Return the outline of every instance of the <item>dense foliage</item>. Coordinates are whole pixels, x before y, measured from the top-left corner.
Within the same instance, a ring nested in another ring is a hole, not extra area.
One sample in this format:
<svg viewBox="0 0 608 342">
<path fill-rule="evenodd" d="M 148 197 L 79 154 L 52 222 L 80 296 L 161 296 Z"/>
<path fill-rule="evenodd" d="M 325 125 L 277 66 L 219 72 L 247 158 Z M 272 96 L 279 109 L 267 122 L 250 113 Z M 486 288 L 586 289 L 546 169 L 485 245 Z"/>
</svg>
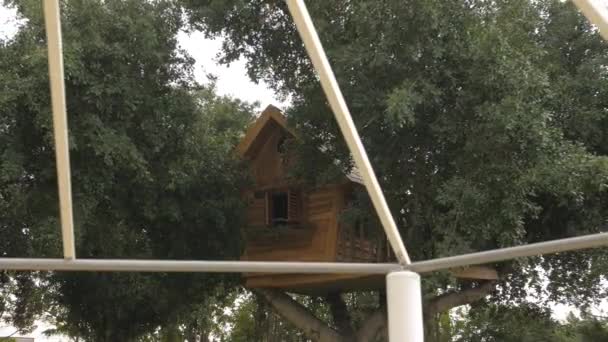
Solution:
<svg viewBox="0 0 608 342">
<path fill-rule="evenodd" d="M 338 0 L 329 2 L 307 1 L 313 19 L 407 245 L 414 260 L 418 260 L 596 232 L 606 229 L 608 177 L 608 46 L 571 3 L 555 0 L 527 1 Z M 323 183 L 334 158 L 350 166 L 350 157 L 286 7 L 283 1 L 261 0 L 226 0 L 186 1 L 191 25 L 213 37 L 226 37 L 221 60 L 226 63 L 245 57 L 251 79 L 264 81 L 294 101 L 289 111 L 290 122 L 302 132 L 303 143 L 299 150 L 307 175 Z M 526 304 L 530 292 L 541 299 L 540 308 L 550 308 L 550 300 L 584 306 L 605 297 L 606 252 L 601 250 L 535 258 L 497 265 L 502 279 L 493 300 L 506 306 Z M 472 284 L 437 275 L 424 278 L 427 298 L 468 288 Z M 324 160 L 311 152 L 320 147 L 331 157 Z"/>
<path fill-rule="evenodd" d="M 422 1 L 414 0 L 358 1 L 308 2 L 315 24 L 407 244 L 415 260 L 545 240 L 599 231 L 606 225 L 608 178 L 607 154 L 608 46 L 571 4 L 555 0 L 535 1 Z M 192 26 L 212 36 L 224 36 L 223 62 L 230 62 L 242 57 L 247 60 L 250 77 L 264 80 L 279 91 L 292 97 L 293 105 L 289 112 L 291 123 L 304 132 L 305 146 L 320 147 L 349 165 L 347 151 L 284 3 L 280 1 L 211 0 L 207 1 L 187 1 Z M 500 266 L 508 282 L 503 288 L 515 298 L 524 299 L 523 285 L 527 282 L 534 288 L 543 284 L 536 267 L 541 265 L 551 282 L 548 295 L 571 302 L 601 297 L 606 258 L 604 252 L 567 254 Z M 453 285 L 440 281 L 427 284 L 429 294 Z M 310 173 L 311 159 L 303 158 Z"/>
<path fill-rule="evenodd" d="M 467 1 L 417 0 L 337 0 L 307 2 L 340 84 L 412 257 L 417 260 L 601 231 L 608 225 L 608 46 L 570 3 L 557 0 Z M 337 174 L 335 164 L 347 170 L 352 163 L 283 0 L 277 0 L 72 0 L 62 2 L 66 80 L 78 256 L 85 257 L 234 259 L 239 253 L 239 190 L 245 179 L 231 149 L 251 116 L 252 106 L 215 95 L 213 86 L 201 86 L 192 79 L 193 60 L 178 46 L 176 35 L 187 24 L 211 37 L 224 37 L 222 63 L 246 58 L 250 78 L 265 81 L 292 101 L 288 119 L 301 132 L 299 174 L 312 182 L 324 182 Z M 29 327 L 43 310 L 52 316 L 59 332 L 93 341 L 173 340 L 215 337 L 227 340 L 253 340 L 272 330 L 283 340 L 306 340 L 302 333 L 275 315 L 258 297 L 233 293 L 234 279 L 220 276 L 195 275 L 84 273 L 75 274 L 1 273 L 0 278 L 0 315 L 18 327 Z M 0 44 L 0 256 L 61 256 L 44 27 L 39 0 L 4 1 L 17 8 L 25 22 L 15 37 Z M 441 312 L 435 319 L 437 340 L 482 341 L 592 341 L 605 339 L 606 322 L 588 317 L 559 325 L 549 314 L 551 300 L 584 307 L 605 297 L 607 253 L 601 250 L 527 259 L 496 265 L 502 277 L 493 297 L 464 311 L 462 321 Z M 441 274 L 425 277 L 424 291 L 428 300 L 477 285 Z M 371 312 L 362 294 L 345 299 L 353 329 Z M 333 325 L 325 300 L 297 298 L 317 316 Z M 532 320 L 535 324 L 525 332 L 517 329 Z M 527 304 L 531 291 L 540 302 Z"/>
<path fill-rule="evenodd" d="M 472 342 L 568 342 L 580 342 L 603 341 L 608 340 L 608 325 L 605 318 L 595 316 L 589 313 L 583 312 L 580 318 L 570 314 L 564 322 L 559 322 L 553 319 L 549 310 L 532 305 L 510 307 L 491 305 L 482 305 L 473 309 L 464 317 L 455 321 L 451 328 L 451 334 L 445 335 L 456 337 L 445 341 Z M 525 329 L 519 329 L 524 321 Z"/>
<path fill-rule="evenodd" d="M 240 189 L 245 179 L 232 150 L 243 129 L 252 118 L 250 105 L 215 95 L 213 84 L 202 87 L 192 79 L 193 60 L 179 48 L 176 36 L 182 26 L 182 11 L 170 1 L 83 1 L 63 2 L 62 7 L 67 107 L 69 121 L 77 256 L 83 258 L 225 259 L 235 259 L 240 255 L 239 234 L 241 219 Z M 15 257 L 61 257 L 53 141 L 44 26 L 40 1 L 8 1 L 8 5 L 16 5 L 25 22 L 15 37 L 0 43 L 0 244 L 0 255 Z M 173 274 L 58 273 L 51 275 L 14 274 L 2 277 L 24 303 L 13 303 L 9 294 L 5 298 L 12 309 L 11 323 L 21 327 L 28 327 L 40 309 L 40 297 L 25 293 L 43 290 L 47 309 L 51 307 L 63 332 L 97 341 L 127 341 L 168 324 L 217 293 L 216 287 L 230 287 L 235 279 L 217 275 Z"/>
<path fill-rule="evenodd" d="M 483 302 L 466 309 L 458 310 L 450 314 L 442 315 L 439 323 L 441 327 L 438 342 L 593 342 L 608 341 L 608 319 L 583 311 L 579 317 L 571 313 L 562 322 L 552 318 L 551 311 L 533 304 L 517 306 L 506 306 Z M 222 317 L 227 328 L 216 336 L 222 341 L 282 341 L 305 342 L 310 341 L 288 322 L 270 311 L 264 310 L 264 303 L 251 296 L 244 296 Z M 320 317 L 328 318 L 327 308 L 322 301 L 299 298 L 301 302 Z M 351 310 L 365 312 L 366 305 L 357 308 L 353 306 L 357 296 L 349 295 L 347 301 Z"/>
</svg>

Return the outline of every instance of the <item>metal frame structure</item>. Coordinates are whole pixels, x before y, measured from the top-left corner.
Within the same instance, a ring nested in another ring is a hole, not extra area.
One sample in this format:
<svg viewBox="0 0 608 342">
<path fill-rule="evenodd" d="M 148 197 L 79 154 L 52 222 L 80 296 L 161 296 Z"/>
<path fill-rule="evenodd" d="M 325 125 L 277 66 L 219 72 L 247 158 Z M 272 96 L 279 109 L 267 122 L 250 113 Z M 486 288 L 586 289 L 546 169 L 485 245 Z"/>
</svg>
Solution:
<svg viewBox="0 0 608 342">
<path fill-rule="evenodd" d="M 349 111 L 326 55 L 303 0 L 286 0 L 287 4 L 306 49 L 319 76 L 321 85 L 325 93 L 331 108 L 335 116 L 348 147 L 359 170 L 367 190 L 398 261 L 402 264 L 407 264 L 411 262 L 383 194 Z"/>
<path fill-rule="evenodd" d="M 264 261 L 216 261 L 194 260 L 154 260 L 104 259 L 78 259 L 74 260 L 54 258 L 0 258 L 0 269 L 9 270 L 66 271 L 105 271 L 128 272 L 194 272 L 225 273 L 289 273 L 312 274 L 386 274 L 402 270 L 420 273 L 426 273 L 508 260 L 517 258 L 595 248 L 608 246 L 608 233 L 598 233 L 578 237 L 568 238 L 505 248 L 415 262 L 405 265 L 401 265 L 397 263 L 347 263 L 325 262 L 286 262 Z"/>
<path fill-rule="evenodd" d="M 323 89 L 366 187 L 398 262 L 374 264 L 368 263 L 282 262 L 173 260 L 76 259 L 75 253 L 67 120 L 65 96 L 59 0 L 43 0 L 47 37 L 49 70 L 58 182 L 61 226 L 64 259 L 0 258 L 0 270 L 86 271 L 157 272 L 223 272 L 308 273 L 387 274 L 387 289 L 389 340 L 393 342 L 423 342 L 422 306 L 419 273 L 430 272 L 478 264 L 490 263 L 522 257 L 608 246 L 608 233 L 602 233 L 442 258 L 416 262 L 411 261 L 390 211 L 323 48 L 303 0 L 285 0 L 320 80 Z M 597 26 L 602 37 L 608 41 L 608 5 L 600 0 L 572 0 L 585 16 Z"/>
<path fill-rule="evenodd" d="M 64 257 L 68 259 L 75 259 L 72 199 L 69 152 L 69 143 L 67 121 L 64 79 L 63 57 L 60 12 L 58 0 L 43 0 L 44 6 L 44 12 L 47 40 L 50 87 L 52 107 L 58 186 Z"/>
<path fill-rule="evenodd" d="M 589 21 L 598 27 L 600 35 L 606 40 L 608 41 L 608 3 L 604 0 L 572 0 L 573 2 L 581 11 L 587 18 Z"/>
</svg>

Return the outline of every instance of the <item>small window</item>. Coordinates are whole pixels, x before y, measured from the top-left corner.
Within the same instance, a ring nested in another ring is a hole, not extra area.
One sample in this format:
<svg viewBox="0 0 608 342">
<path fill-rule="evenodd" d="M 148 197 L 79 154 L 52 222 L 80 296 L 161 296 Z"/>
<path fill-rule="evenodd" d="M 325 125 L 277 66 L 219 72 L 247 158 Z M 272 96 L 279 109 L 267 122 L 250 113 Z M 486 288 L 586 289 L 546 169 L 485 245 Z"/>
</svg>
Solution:
<svg viewBox="0 0 608 342">
<path fill-rule="evenodd" d="M 285 192 L 274 192 L 271 197 L 271 218 L 270 220 L 273 226 L 284 224 L 287 224 L 289 219 L 288 214 L 288 194 Z"/>
<path fill-rule="evenodd" d="M 265 196 L 266 200 L 265 211 L 266 209 L 267 224 L 271 226 L 281 226 L 297 224 L 299 220 L 300 202 L 299 193 L 291 190 L 285 191 L 268 191 Z"/>
</svg>

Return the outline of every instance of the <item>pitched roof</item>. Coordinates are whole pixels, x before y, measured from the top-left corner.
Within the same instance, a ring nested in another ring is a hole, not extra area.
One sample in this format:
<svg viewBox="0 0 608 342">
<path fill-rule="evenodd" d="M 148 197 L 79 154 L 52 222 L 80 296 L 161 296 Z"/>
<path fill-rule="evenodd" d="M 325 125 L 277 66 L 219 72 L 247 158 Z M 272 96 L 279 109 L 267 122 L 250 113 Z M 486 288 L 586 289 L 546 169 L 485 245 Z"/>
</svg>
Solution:
<svg viewBox="0 0 608 342">
<path fill-rule="evenodd" d="M 255 153 L 256 149 L 260 144 L 260 137 L 264 137 L 265 133 L 277 126 L 280 127 L 294 136 L 297 137 L 297 133 L 288 127 L 286 118 L 278 108 L 272 105 L 268 105 L 262 112 L 261 114 L 247 130 L 245 135 L 237 146 L 237 150 L 241 157 L 248 157 Z M 350 181 L 365 185 L 359 171 L 354 165 L 349 172 L 345 175 Z M 339 165 L 338 161 L 334 162 Z"/>
<path fill-rule="evenodd" d="M 237 146 L 238 153 L 243 157 L 249 155 L 254 148 L 259 137 L 263 136 L 266 130 L 273 125 L 277 125 L 293 135 L 297 135 L 287 126 L 286 118 L 285 117 L 278 108 L 272 105 L 268 105 L 262 112 L 252 125 L 246 131 L 245 135 Z"/>
</svg>

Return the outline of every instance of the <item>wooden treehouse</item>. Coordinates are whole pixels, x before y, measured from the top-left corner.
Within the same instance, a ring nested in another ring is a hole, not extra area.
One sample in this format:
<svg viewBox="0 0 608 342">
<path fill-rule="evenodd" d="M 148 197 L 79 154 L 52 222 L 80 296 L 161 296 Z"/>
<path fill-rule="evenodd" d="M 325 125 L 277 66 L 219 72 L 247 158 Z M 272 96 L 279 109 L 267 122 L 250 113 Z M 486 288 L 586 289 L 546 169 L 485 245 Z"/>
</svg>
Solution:
<svg viewBox="0 0 608 342">
<path fill-rule="evenodd" d="M 313 188 L 302 187 L 302 183 L 287 177 L 290 164 L 290 159 L 285 147 L 286 141 L 297 137 L 286 125 L 286 119 L 276 107 L 268 106 L 248 130 L 237 148 L 241 157 L 247 160 L 254 180 L 254 186 L 242 192 L 247 203 L 246 226 L 244 230 L 245 248 L 241 259 L 252 261 L 304 261 L 327 262 L 381 262 L 394 261 L 383 233 L 367 236 L 363 229 L 342 223 L 339 219 L 341 212 L 346 208 L 355 188 L 363 186 L 362 180 L 356 170 L 348 174 L 334 184 Z M 244 275 L 246 286 L 252 288 L 278 288 L 296 292 L 311 293 L 320 293 L 338 290 L 343 291 L 384 287 L 383 275 L 315 274 L 272 274 L 250 273 Z M 465 270 L 453 271 L 454 275 L 461 278 L 496 279 L 496 272 L 491 268 L 471 267 Z"/>
</svg>

